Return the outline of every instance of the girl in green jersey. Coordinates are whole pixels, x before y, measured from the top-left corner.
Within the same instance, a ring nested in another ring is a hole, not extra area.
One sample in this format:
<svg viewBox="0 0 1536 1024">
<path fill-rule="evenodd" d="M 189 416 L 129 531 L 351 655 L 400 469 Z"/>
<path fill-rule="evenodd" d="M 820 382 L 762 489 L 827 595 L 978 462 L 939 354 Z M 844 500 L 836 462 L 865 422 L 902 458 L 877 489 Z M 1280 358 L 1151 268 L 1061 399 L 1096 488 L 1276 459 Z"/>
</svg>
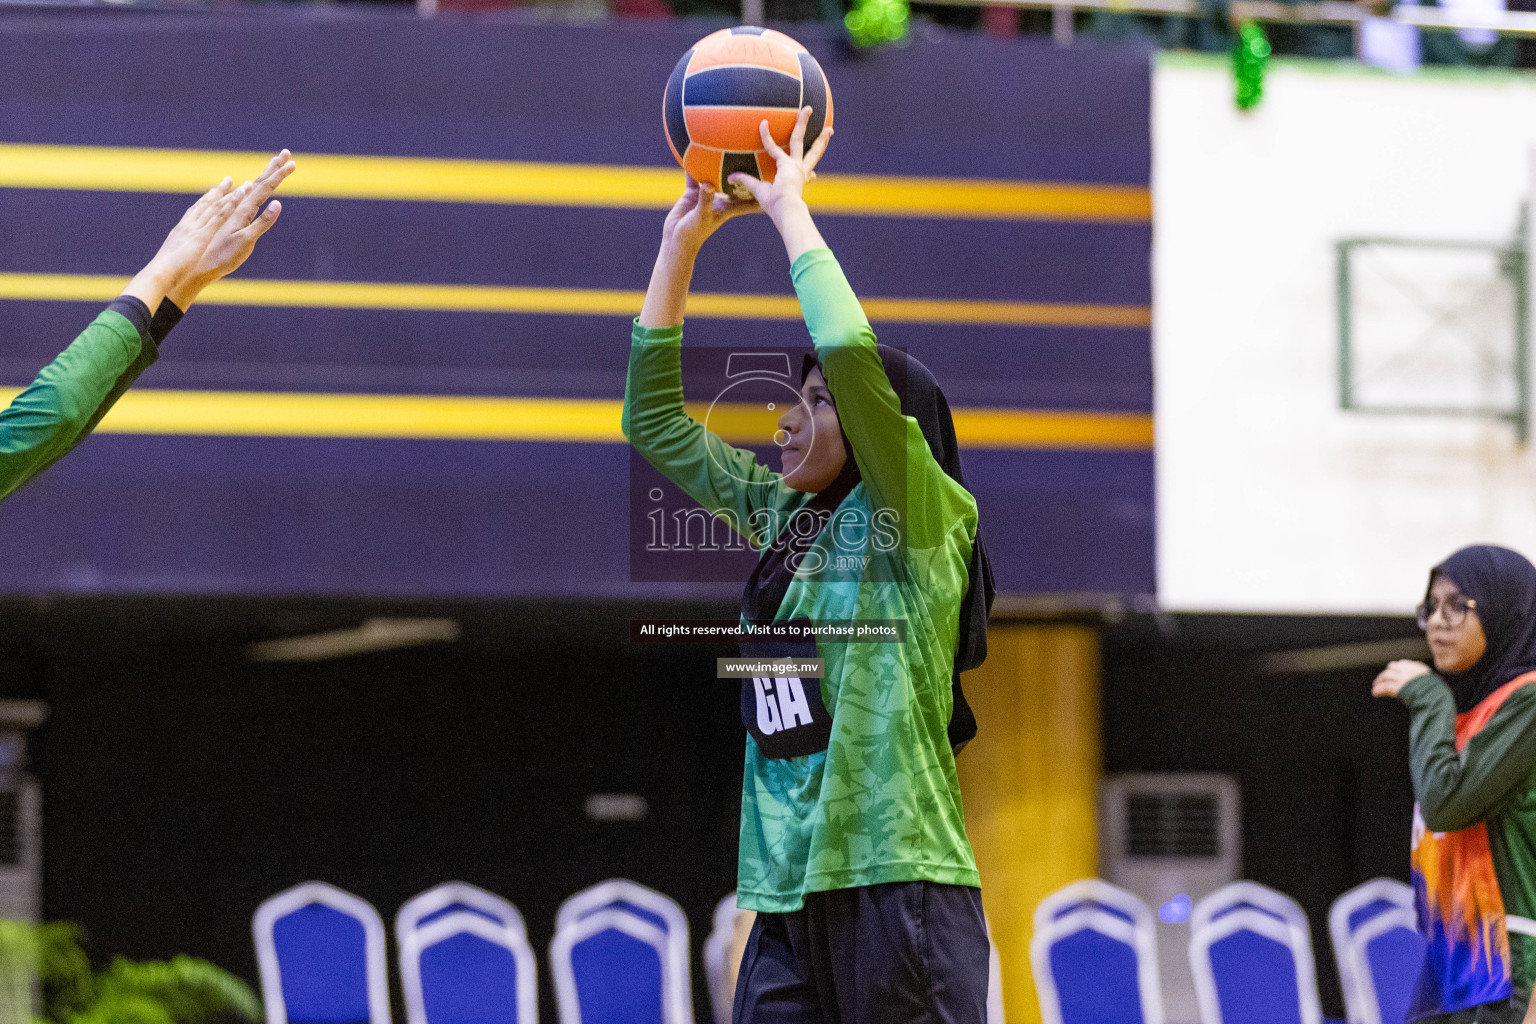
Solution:
<svg viewBox="0 0 1536 1024">
<path fill-rule="evenodd" d="M 625 434 L 643 456 L 704 507 L 740 531 L 762 554 L 743 600 L 743 623 L 825 624 L 877 620 L 902 622 L 904 639 L 873 643 L 818 641 L 803 645 L 743 642 L 743 654 L 814 656 L 823 660 L 822 677 L 744 679 L 741 714 L 747 727 L 737 902 L 759 913 L 738 976 L 735 1019 L 741 1024 L 888 1024 L 899 1021 L 980 1024 L 985 1018 L 989 953 L 974 858 L 965 830 L 953 752 L 975 729 L 967 711 L 958 712 L 958 672 L 983 658 L 990 580 L 973 498 L 963 485 L 949 409 L 923 364 L 880 346 L 801 196 L 832 131 L 806 136 L 810 108 L 801 112 L 787 153 L 761 127 L 764 146 L 777 162 L 773 183 L 733 174 L 730 183 L 752 194 L 752 202 L 730 201 L 691 181 L 667 219 L 660 254 L 633 335 L 624 416 Z M 750 451 L 733 448 L 686 415 L 681 384 L 681 326 L 695 258 L 703 241 L 726 220 L 758 209 L 768 214 L 783 239 L 815 354 L 802 366 L 801 402 L 779 420 L 782 473 L 761 466 Z"/>
</svg>

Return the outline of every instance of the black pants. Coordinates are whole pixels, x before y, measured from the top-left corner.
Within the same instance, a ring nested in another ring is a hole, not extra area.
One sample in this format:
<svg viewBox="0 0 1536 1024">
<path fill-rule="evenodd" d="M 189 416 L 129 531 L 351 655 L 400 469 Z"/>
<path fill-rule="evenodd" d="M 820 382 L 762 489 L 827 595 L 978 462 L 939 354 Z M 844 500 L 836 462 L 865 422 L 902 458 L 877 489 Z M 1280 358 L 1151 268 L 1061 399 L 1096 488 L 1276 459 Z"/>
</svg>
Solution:
<svg viewBox="0 0 1536 1024">
<path fill-rule="evenodd" d="M 738 978 L 732 1024 L 985 1024 L 990 954 L 979 889 L 919 881 L 887 884 L 809 894 L 802 910 L 783 914 L 759 913 L 746 946 Z"/>
</svg>

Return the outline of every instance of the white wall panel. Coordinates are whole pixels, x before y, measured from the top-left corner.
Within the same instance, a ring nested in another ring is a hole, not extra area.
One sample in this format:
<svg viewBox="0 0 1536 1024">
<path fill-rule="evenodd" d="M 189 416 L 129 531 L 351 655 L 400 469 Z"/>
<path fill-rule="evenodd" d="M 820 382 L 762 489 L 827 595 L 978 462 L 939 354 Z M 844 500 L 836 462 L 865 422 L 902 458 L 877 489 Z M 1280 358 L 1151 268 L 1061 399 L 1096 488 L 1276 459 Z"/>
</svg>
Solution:
<svg viewBox="0 0 1536 1024">
<path fill-rule="evenodd" d="M 1459 545 L 1482 541 L 1504 543 L 1536 556 L 1536 450 L 1518 445 L 1511 425 L 1487 421 L 1360 415 L 1339 409 L 1334 242 L 1361 235 L 1501 241 L 1511 238 L 1530 185 L 1531 150 L 1536 143 L 1536 76 L 1427 75 L 1407 79 L 1320 63 L 1282 62 L 1272 67 L 1262 104 L 1249 115 L 1236 111 L 1226 62 L 1170 57 L 1160 62 L 1154 81 L 1154 335 L 1156 387 L 1159 591 L 1168 609 L 1285 612 L 1405 612 L 1418 600 L 1428 568 Z"/>
</svg>

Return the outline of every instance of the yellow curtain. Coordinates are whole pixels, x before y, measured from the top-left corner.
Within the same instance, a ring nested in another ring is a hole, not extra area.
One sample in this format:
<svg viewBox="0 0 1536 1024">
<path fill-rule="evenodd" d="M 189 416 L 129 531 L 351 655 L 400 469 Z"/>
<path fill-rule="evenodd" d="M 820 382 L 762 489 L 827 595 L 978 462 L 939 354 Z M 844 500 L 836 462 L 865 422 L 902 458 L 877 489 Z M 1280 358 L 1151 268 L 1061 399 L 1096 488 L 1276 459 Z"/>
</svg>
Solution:
<svg viewBox="0 0 1536 1024">
<path fill-rule="evenodd" d="M 978 737 L 957 759 L 968 828 L 981 875 L 984 904 L 1001 961 L 1005 1013 L 1008 1024 L 1037 1024 L 1041 1019 L 1028 955 L 1035 908 L 1043 897 L 1069 882 L 1097 874 L 1096 791 L 1101 771 L 1099 703 L 1100 673 L 1098 636 L 1090 626 L 1045 624 L 994 624 L 989 631 L 989 658 L 984 665 L 964 677 L 964 687 L 979 723 Z"/>
</svg>

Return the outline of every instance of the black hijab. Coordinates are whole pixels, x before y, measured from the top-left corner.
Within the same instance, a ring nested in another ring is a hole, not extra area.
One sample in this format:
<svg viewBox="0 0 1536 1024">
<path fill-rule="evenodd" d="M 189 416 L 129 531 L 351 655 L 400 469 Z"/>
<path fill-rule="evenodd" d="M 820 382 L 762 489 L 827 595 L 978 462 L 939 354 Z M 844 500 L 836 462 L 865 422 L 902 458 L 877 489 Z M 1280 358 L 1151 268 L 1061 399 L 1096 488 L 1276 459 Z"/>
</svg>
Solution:
<svg viewBox="0 0 1536 1024">
<path fill-rule="evenodd" d="M 794 568 L 840 504 L 861 480 L 851 444 L 844 433 L 844 446 L 849 455 L 838 477 L 795 514 L 815 516 L 814 528 L 782 529 L 779 536 L 788 540 L 768 544 L 748 581 L 743 596 L 743 614 L 750 622 L 772 621 L 795 574 Z M 900 401 L 901 414 L 915 418 L 936 461 L 961 487 L 966 487 L 951 412 L 937 380 L 923 363 L 899 350 L 879 344 L 877 352 L 887 376 Z M 960 606 L 958 639 L 952 674 L 953 712 L 948 728 L 949 739 L 956 753 L 976 735 L 978 725 L 961 688 L 960 673 L 983 664 L 987 654 L 986 625 L 996 592 L 992 570 L 978 523 L 969 566 L 968 587 Z M 809 354 L 802 362 L 802 383 L 818 362 Z"/>
<path fill-rule="evenodd" d="M 1458 713 L 1468 711 L 1505 683 L 1536 668 L 1536 566 L 1514 550 L 1492 545 L 1474 545 L 1458 550 L 1430 572 L 1429 587 L 1440 574 L 1446 576 L 1468 597 L 1476 602 L 1475 611 L 1486 635 L 1487 647 L 1481 658 L 1466 672 L 1442 674 L 1452 689 Z"/>
</svg>

